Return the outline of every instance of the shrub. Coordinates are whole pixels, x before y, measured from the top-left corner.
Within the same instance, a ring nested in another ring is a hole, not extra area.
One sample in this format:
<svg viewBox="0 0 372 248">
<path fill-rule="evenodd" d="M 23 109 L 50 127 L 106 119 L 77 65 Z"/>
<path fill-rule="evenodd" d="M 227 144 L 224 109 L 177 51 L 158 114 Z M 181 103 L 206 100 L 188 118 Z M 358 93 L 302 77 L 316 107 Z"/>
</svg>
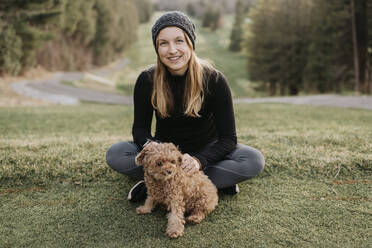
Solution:
<svg viewBox="0 0 372 248">
<path fill-rule="evenodd" d="M 20 61 L 22 57 L 22 41 L 20 37 L 16 34 L 12 26 L 1 27 L 1 22 L 0 25 L 0 73 L 8 73 L 12 75 L 17 75 L 20 71 L 22 66 Z"/>
</svg>

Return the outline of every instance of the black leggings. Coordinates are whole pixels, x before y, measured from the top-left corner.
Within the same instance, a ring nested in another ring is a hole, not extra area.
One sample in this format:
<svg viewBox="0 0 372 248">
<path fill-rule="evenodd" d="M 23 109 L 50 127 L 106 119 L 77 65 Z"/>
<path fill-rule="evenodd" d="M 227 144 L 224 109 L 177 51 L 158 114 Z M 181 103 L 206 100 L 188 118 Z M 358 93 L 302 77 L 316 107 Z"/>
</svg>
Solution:
<svg viewBox="0 0 372 248">
<path fill-rule="evenodd" d="M 238 144 L 236 149 L 225 157 L 225 159 L 207 167 L 204 172 L 219 189 L 231 186 L 251 178 L 259 174 L 264 169 L 264 158 L 260 151 L 254 148 L 242 144 Z M 140 152 L 140 147 L 133 142 L 119 142 L 110 147 L 106 154 L 106 162 L 111 168 L 120 173 L 124 174 L 133 179 L 143 180 L 144 175 L 142 166 L 137 166 L 135 163 L 135 156 Z"/>
</svg>

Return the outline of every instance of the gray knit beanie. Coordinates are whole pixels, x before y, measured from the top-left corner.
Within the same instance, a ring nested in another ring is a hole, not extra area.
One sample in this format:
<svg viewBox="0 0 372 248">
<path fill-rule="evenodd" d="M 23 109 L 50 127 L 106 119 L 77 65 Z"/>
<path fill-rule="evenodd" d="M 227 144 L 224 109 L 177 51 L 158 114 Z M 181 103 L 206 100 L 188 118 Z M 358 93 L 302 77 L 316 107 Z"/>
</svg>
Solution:
<svg viewBox="0 0 372 248">
<path fill-rule="evenodd" d="M 160 31 L 165 28 L 171 26 L 175 26 L 180 28 L 185 31 L 188 36 L 192 42 L 194 51 L 195 49 L 195 42 L 196 38 L 195 33 L 195 26 L 187 15 L 179 11 L 173 11 L 165 14 L 158 18 L 154 24 L 152 28 L 152 35 L 153 43 L 156 50 L 156 39 Z"/>
</svg>

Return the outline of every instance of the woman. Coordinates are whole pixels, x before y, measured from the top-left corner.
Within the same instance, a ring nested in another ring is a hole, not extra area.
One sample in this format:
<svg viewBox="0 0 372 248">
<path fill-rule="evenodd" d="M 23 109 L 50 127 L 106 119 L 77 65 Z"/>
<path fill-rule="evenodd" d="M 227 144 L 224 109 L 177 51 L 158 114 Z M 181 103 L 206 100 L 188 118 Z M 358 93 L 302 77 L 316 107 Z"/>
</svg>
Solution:
<svg viewBox="0 0 372 248">
<path fill-rule="evenodd" d="M 143 181 L 143 168 L 135 165 L 135 156 L 145 145 L 155 140 L 161 142 L 172 142 L 177 145 L 184 154 L 182 167 L 186 172 L 191 174 L 200 169 L 210 178 L 217 188 L 228 194 L 235 194 L 239 192 L 238 183 L 253 177 L 260 173 L 264 166 L 264 159 L 261 153 L 256 149 L 237 143 L 233 105 L 229 87 L 223 74 L 215 69 L 208 63 L 198 58 L 195 53 L 195 26 L 187 16 L 181 12 L 176 11 L 166 13 L 157 20 L 152 28 L 152 37 L 157 56 L 157 64 L 141 73 L 138 78 L 134 90 L 134 119 L 132 131 L 134 142 L 120 142 L 114 145 L 107 151 L 106 158 L 108 165 L 115 170 L 132 178 L 140 180 L 129 192 L 128 199 L 132 201 L 140 201 L 146 197 L 146 189 Z M 154 111 L 156 118 L 156 127 L 155 136 L 151 136 L 151 124 Z"/>
</svg>

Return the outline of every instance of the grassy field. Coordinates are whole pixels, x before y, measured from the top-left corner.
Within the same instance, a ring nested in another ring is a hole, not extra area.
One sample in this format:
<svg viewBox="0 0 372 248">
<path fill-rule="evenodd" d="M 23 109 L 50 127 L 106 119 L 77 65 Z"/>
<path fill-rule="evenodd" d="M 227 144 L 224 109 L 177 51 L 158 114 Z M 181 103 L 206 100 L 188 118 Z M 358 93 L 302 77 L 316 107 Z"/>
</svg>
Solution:
<svg viewBox="0 0 372 248">
<path fill-rule="evenodd" d="M 105 152 L 115 142 L 131 139 L 132 106 L 121 106 L 90 104 L 73 106 L 8 107 L 3 103 L 0 112 L 0 247 L 210 247 L 372 247 L 372 217 L 372 112 L 366 110 L 275 104 L 235 105 L 236 119 L 239 142 L 258 148 L 265 156 L 266 166 L 262 174 L 251 180 L 240 184 L 241 193 L 236 196 L 221 195 L 218 208 L 200 224 L 195 226 L 187 224 L 184 237 L 171 241 L 165 234 L 166 222 L 166 212 L 158 208 L 152 215 L 137 216 L 134 209 L 140 204 L 132 204 L 125 199 L 128 191 L 135 182 L 109 169 L 105 162 Z M 246 59 L 242 54 L 227 52 L 232 17 L 225 17 L 225 27 L 215 33 L 201 27 L 197 21 L 197 37 L 196 50 L 199 56 L 211 60 L 227 77 L 234 97 L 257 96 L 247 78 L 245 67 Z M 118 83 L 117 89 L 127 95 L 132 94 L 134 82 L 140 72 L 155 61 L 155 54 L 150 35 L 151 22 L 141 26 L 138 42 L 124 55 L 131 61 L 125 69 L 113 75 L 111 79 Z M 87 82 L 72 83 L 81 87 L 86 87 Z"/>
<path fill-rule="evenodd" d="M 221 195 L 218 208 L 200 224 L 195 226 L 187 224 L 184 237 L 172 241 L 165 236 L 166 213 L 159 208 L 151 215 L 137 216 L 134 209 L 140 204 L 132 204 L 125 199 L 126 193 L 135 182 L 112 171 L 105 163 L 105 152 L 112 143 L 131 138 L 132 106 L 118 106 L 85 104 L 76 107 L 66 106 L 0 108 L 0 247 L 213 247 L 372 247 L 372 134 L 371 130 L 372 116 L 370 111 L 363 110 L 276 104 L 236 105 L 236 117 L 239 142 L 253 146 L 262 151 L 266 160 L 266 167 L 261 175 L 240 185 L 242 192 L 235 197 Z"/>
</svg>

